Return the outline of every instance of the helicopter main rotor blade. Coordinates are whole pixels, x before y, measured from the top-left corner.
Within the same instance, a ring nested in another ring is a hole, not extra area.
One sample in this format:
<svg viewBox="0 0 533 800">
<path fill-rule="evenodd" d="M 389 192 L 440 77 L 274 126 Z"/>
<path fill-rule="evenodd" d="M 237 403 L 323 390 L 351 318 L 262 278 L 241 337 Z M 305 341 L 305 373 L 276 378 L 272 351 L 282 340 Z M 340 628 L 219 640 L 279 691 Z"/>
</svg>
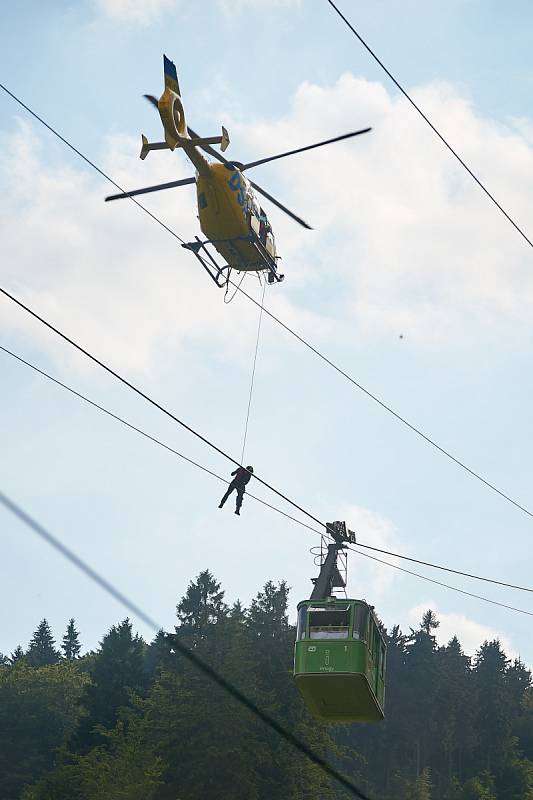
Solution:
<svg viewBox="0 0 533 800">
<path fill-rule="evenodd" d="M 158 109 L 158 102 L 157 98 L 152 95 L 146 94 L 142 96 L 147 99 L 153 106 Z"/>
<path fill-rule="evenodd" d="M 367 128 L 345 134 L 307 146 L 288 151 L 275 155 L 244 164 L 240 166 L 241 171 L 275 160 L 306 151 L 353 137 L 369 132 L 372 128 L 368 127 Z"/>
<path fill-rule="evenodd" d="M 124 192 L 105 197 L 105 202 L 127 198 L 139 195 L 158 191 L 196 183 L 196 179 L 193 177 L 191 178 L 183 179 L 157 185 L 146 187 L 128 192 Z"/>
<path fill-rule="evenodd" d="M 307 229 L 312 230 L 311 226 L 283 205 L 265 190 L 256 183 L 252 181 L 250 182 L 253 188 L 269 200 L 281 210 L 283 211 L 295 221 L 302 226 Z"/>
<path fill-rule="evenodd" d="M 269 200 L 276 206 L 304 228 L 312 230 L 311 226 L 291 211 L 272 196 L 256 183 L 251 181 L 253 188 Z M 242 165 L 231 162 L 209 145 L 202 145 L 202 149 L 233 170 L 236 166 L 240 170 Z M 198 134 L 188 126 L 188 132 L 191 137 L 198 138 Z"/>
</svg>

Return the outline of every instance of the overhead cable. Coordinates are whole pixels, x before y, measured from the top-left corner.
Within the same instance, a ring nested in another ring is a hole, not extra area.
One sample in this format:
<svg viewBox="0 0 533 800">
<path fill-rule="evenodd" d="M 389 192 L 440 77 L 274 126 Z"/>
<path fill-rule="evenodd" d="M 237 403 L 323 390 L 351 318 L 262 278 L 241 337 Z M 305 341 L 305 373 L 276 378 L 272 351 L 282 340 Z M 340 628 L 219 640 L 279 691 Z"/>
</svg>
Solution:
<svg viewBox="0 0 533 800">
<path fill-rule="evenodd" d="M 264 312 L 273 320 L 348 381 L 414 433 L 439 452 L 502 498 L 533 519 L 533 512 L 485 478 L 443 447 L 374 394 L 346 372 L 270 311 L 264 307 Z M 125 192 L 116 182 L 76 148 L 13 93 L 0 83 L 2 89 L 49 130 L 114 186 Z M 129 197 L 135 204 L 181 243 L 186 243 L 182 237 L 134 198 Z M 254 304 L 260 308 L 259 303 L 243 289 L 231 280 L 229 282 Z M 0 292 L 24 308 L 22 304 L 0 287 Z M 47 325 L 41 318 L 33 315 Z"/>
<path fill-rule="evenodd" d="M 49 373 L 0 344 L 0 350 L 78 398 L 118 422 L 197 468 L 228 485 L 229 481 L 208 468 L 185 455 L 179 451 L 113 412 L 53 376 Z M 277 507 L 258 497 L 247 490 L 246 495 L 288 519 L 315 533 L 321 535 L 322 531 L 310 526 Z"/>
<path fill-rule="evenodd" d="M 449 567 L 432 563 L 404 555 L 402 555 L 357 541 L 356 546 L 368 549 L 398 558 L 429 567 L 481 581 L 526 592 L 533 593 L 533 588 L 523 586 L 501 581 L 496 579 L 489 578 L 466 572 Z"/>
<path fill-rule="evenodd" d="M 519 613 L 533 617 L 533 612 L 512 606 L 472 593 L 454 586 L 441 582 L 429 577 L 416 572 L 412 571 L 366 553 L 356 550 L 352 548 L 348 548 L 354 553 L 410 575 L 450 590 L 482 601 L 494 605 Z"/>
<path fill-rule="evenodd" d="M 79 150 L 69 141 L 28 106 L 18 97 L 7 88 L 4 84 L 0 83 L 0 88 L 5 91 L 8 95 L 61 141 L 84 161 L 115 187 L 119 189 L 123 194 L 126 191 L 112 178 Z M 186 242 L 171 228 L 133 197 L 130 196 L 130 200 L 133 202 L 157 223 L 163 227 L 167 232 L 182 243 Z"/>
<path fill-rule="evenodd" d="M 321 359 L 372 400 L 389 413 L 396 419 L 432 446 L 438 451 L 501 497 L 533 519 L 533 512 L 504 492 L 452 454 L 397 412 L 332 361 L 265 307 L 263 312 L 267 315 Z M 259 306 L 258 302 L 243 289 L 239 290 L 252 302 Z"/>
<path fill-rule="evenodd" d="M 363 46 L 376 62 L 383 70 L 398 89 L 441 141 L 473 179 L 485 194 L 506 218 L 525 241 L 533 248 L 533 242 L 496 199 L 458 153 L 450 144 L 430 120 L 427 116 L 371 48 L 346 17 L 340 10 L 333 0 L 326 0 L 329 4 Z"/>
<path fill-rule="evenodd" d="M 197 462 L 111 411 L 51 375 L 47 372 L 0 344 L 0 350 L 90 405 L 137 433 L 227 485 L 227 480 L 208 468 Z M 354 546 L 371 550 L 443 571 L 449 572 L 488 583 L 527 592 L 533 592 L 533 589 L 474 574 L 431 562 L 425 561 L 356 541 Z M 247 491 L 247 495 L 251 498 L 295 523 L 316 534 L 323 535 L 322 531 L 313 527 L 273 505 Z M 388 562 L 384 561 L 382 563 L 395 567 Z M 421 577 L 417 573 L 409 573 Z M 489 602 L 493 602 L 485 598 Z"/>
<path fill-rule="evenodd" d="M 94 355 L 34 311 L 20 300 L 1 287 L 0 292 L 6 296 L 57 335 L 134 392 L 178 424 L 205 444 L 238 467 L 240 466 L 239 462 L 207 438 L 194 429 L 169 410 Z M 278 490 L 254 473 L 254 478 L 277 495 L 321 526 L 327 528 L 326 524 L 322 522 Z"/>
<path fill-rule="evenodd" d="M 335 780 L 350 794 L 363 800 L 370 800 L 369 796 L 360 789 L 301 739 L 258 706 L 232 683 L 227 680 L 196 653 L 184 645 L 177 637 L 173 637 L 172 647 L 216 684 L 297 750 L 304 755 L 327 775 Z M 163 628 L 156 621 L 81 558 L 41 525 L 8 497 L 0 491 L 0 503 L 38 536 L 58 552 L 110 596 L 145 623 L 156 634 Z"/>
</svg>

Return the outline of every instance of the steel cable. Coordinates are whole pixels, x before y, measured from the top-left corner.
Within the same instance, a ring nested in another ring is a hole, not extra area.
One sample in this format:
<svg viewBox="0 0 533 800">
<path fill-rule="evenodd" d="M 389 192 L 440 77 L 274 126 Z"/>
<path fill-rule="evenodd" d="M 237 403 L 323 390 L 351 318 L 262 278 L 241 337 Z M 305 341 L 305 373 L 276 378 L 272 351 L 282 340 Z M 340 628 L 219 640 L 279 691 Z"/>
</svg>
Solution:
<svg viewBox="0 0 533 800">
<path fill-rule="evenodd" d="M 248 697 L 194 652 L 183 644 L 178 637 L 174 637 L 171 644 L 179 653 L 216 684 L 297 750 L 305 756 L 331 778 L 335 780 L 348 792 L 361 800 L 370 800 L 369 796 L 358 787 L 303 741 L 265 711 L 260 708 Z M 0 503 L 17 518 L 115 600 L 140 619 L 155 633 L 163 629 L 158 623 L 73 551 L 71 550 L 4 494 L 0 491 Z"/>
<path fill-rule="evenodd" d="M 443 455 L 502 498 L 533 519 L 533 512 L 499 488 L 443 447 L 397 412 L 346 372 L 265 307 L 264 312 L 285 330 L 303 344 L 312 352 L 387 412 Z M 124 192 L 125 190 L 50 125 L 6 87 L 0 83 L 0 87 L 22 107 L 114 186 Z M 185 243 L 184 239 L 134 198 L 129 197 L 135 204 L 181 243 Z M 5 290 L 0 288 L 2 293 L 52 329 L 54 328 L 17 300 Z M 258 307 L 259 303 L 243 289 L 232 281 L 229 282 Z"/>
</svg>

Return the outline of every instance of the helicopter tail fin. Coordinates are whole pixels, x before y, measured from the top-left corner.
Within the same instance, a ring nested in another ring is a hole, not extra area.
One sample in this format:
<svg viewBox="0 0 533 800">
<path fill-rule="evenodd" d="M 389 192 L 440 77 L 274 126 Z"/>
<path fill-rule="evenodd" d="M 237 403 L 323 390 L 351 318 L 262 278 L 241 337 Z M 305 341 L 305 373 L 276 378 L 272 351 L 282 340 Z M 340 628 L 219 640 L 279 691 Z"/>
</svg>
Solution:
<svg viewBox="0 0 533 800">
<path fill-rule="evenodd" d="M 164 72 L 165 88 L 168 88 L 179 96 L 181 95 L 176 68 L 174 63 L 164 55 Z"/>
</svg>

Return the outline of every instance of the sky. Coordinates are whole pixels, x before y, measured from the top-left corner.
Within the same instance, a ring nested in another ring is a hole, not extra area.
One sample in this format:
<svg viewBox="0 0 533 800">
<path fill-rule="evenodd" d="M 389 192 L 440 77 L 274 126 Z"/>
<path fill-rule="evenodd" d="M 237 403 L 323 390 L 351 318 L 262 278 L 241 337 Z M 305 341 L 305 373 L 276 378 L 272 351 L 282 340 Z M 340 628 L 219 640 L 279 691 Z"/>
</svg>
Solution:
<svg viewBox="0 0 533 800">
<path fill-rule="evenodd" d="M 248 161 L 371 125 L 368 135 L 258 168 L 252 177 L 313 226 L 309 232 L 268 206 L 286 281 L 266 289 L 265 306 L 390 407 L 526 508 L 531 506 L 533 252 L 431 132 L 324 0 L 212 0 L 198 5 L 179 0 L 91 0 L 42 4 L 32 1 L 6 8 L 0 51 L 0 81 L 120 184 L 132 188 L 190 176 L 194 170 L 181 153 L 156 152 L 139 161 L 140 134 L 160 140 L 161 122 L 141 94 L 163 91 L 162 53 L 175 60 L 189 124 L 204 135 L 218 135 L 222 123 L 230 133 L 229 157 Z M 258 321 L 258 308 L 238 294 L 229 305 L 190 254 L 132 203 L 104 204 L 110 185 L 10 98 L 0 91 L 0 284 L 224 450 L 240 460 Z M 175 624 L 175 608 L 191 580 L 207 567 L 221 583 L 228 603 L 248 603 L 268 580 L 286 580 L 291 588 L 291 617 L 311 588 L 318 535 L 246 497 L 241 517 L 218 507 L 223 484 L 87 405 L 0 351 L 1 429 L 0 489 L 167 629 Z M 245 458 L 261 477 L 322 520 L 344 519 L 362 543 L 528 587 L 532 519 L 434 449 L 265 315 L 262 322 Z M 361 34 L 527 234 L 533 235 L 533 120 L 529 104 L 533 79 L 527 33 L 533 23 L 533 8 L 525 2 L 355 2 L 339 4 Z M 74 616 L 85 649 L 95 648 L 108 628 L 128 613 L 1 508 L 0 653 L 26 646 L 40 619 L 47 617 L 58 641 Z M 500 638 L 509 655 L 533 664 L 529 616 L 485 603 L 350 553 L 347 594 L 373 603 L 386 626 L 417 627 L 426 608 L 433 608 L 441 623 L 435 634 L 442 645 L 456 633 L 471 656 L 485 639 Z M 229 477 L 230 464 L 2 297 L 0 304 L 0 344 L 218 474 Z M 145 206 L 187 240 L 198 234 L 194 186 L 146 196 Z M 530 595 L 416 566 L 417 573 L 533 613 Z M 289 506 L 253 480 L 248 490 L 291 514 Z M 242 286 L 258 300 L 262 287 L 249 275 Z M 135 629 L 149 640 L 152 632 L 134 617 Z"/>
</svg>

